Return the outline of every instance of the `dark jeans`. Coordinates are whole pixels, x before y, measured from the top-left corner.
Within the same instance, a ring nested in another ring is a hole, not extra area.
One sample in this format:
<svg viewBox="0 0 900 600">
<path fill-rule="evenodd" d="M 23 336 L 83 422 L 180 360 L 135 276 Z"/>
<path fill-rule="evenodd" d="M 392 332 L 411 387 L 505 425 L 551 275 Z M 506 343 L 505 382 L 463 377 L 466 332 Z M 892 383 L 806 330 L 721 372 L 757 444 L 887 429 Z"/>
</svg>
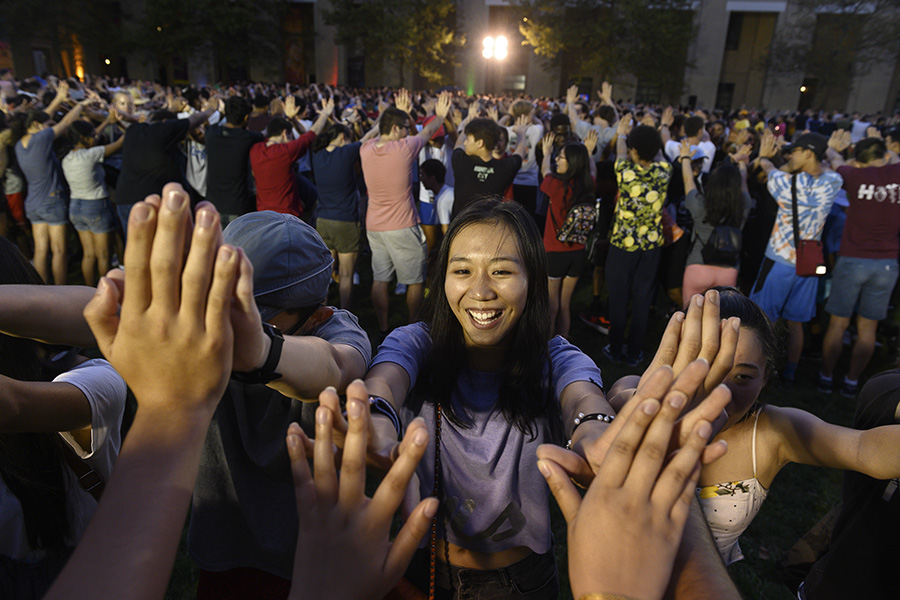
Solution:
<svg viewBox="0 0 900 600">
<path fill-rule="evenodd" d="M 628 358 L 637 359 L 641 354 L 648 322 L 649 314 L 662 248 L 645 251 L 625 251 L 611 244 L 606 263 L 606 283 L 609 291 L 610 349 L 613 355 L 622 356 L 625 339 L 625 329 L 629 313 L 628 306 L 631 301 L 631 322 L 627 342 Z"/>
<path fill-rule="evenodd" d="M 556 600 L 559 593 L 559 583 L 554 555 L 552 550 L 545 554 L 533 554 L 519 562 L 498 570 L 479 570 L 457 567 L 438 560 L 436 565 L 435 596 L 436 600 Z M 407 579 L 426 594 L 428 589 L 430 555 L 427 550 L 420 549 L 415 554 L 406 575 Z"/>
</svg>

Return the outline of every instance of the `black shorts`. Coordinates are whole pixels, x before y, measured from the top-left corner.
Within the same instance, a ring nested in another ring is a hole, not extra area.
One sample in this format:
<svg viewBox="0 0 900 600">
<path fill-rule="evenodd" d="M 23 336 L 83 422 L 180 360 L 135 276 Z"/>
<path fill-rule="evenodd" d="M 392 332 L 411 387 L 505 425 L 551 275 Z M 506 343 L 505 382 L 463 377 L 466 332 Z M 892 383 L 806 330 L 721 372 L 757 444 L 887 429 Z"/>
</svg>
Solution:
<svg viewBox="0 0 900 600">
<path fill-rule="evenodd" d="M 547 252 L 548 260 L 548 276 L 552 279 L 557 279 L 565 277 L 579 277 L 584 268 L 585 260 L 585 249 L 566 251 L 559 252 L 555 251 Z"/>
</svg>

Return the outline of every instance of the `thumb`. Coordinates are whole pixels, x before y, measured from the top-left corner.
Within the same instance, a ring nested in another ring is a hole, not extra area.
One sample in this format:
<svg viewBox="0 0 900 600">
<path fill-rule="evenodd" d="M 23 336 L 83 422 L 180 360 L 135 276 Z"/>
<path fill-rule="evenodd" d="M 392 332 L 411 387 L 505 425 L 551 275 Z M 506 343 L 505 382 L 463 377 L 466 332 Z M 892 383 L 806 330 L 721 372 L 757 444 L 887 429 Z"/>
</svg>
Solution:
<svg viewBox="0 0 900 600">
<path fill-rule="evenodd" d="M 106 277 L 100 277 L 96 293 L 84 308 L 83 314 L 93 334 L 102 353 L 108 358 L 110 354 L 110 350 L 117 332 L 120 319 L 118 313 L 120 295 L 117 287 L 110 282 Z"/>
<path fill-rule="evenodd" d="M 561 467 L 551 460 L 542 459 L 538 461 L 538 468 L 547 481 L 551 492 L 555 498 L 560 509 L 567 523 L 571 524 L 577 515 L 582 499 L 580 494 L 575 486 Z"/>
</svg>

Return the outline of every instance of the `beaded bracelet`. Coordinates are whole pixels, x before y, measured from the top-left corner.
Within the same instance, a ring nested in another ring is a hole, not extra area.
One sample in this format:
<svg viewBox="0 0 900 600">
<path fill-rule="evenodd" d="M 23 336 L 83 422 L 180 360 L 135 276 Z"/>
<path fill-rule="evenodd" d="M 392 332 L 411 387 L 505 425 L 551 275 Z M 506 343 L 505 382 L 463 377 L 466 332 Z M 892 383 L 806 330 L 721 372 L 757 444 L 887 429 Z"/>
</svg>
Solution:
<svg viewBox="0 0 900 600">
<path fill-rule="evenodd" d="M 572 432 L 573 437 L 578 427 L 584 422 L 592 420 L 598 421 L 606 423 L 610 423 L 614 420 L 615 416 L 604 414 L 606 413 L 591 413 L 587 414 L 580 412 L 574 420 L 574 426 Z M 573 440 L 569 439 L 566 446 L 566 449 L 572 449 Z"/>
</svg>

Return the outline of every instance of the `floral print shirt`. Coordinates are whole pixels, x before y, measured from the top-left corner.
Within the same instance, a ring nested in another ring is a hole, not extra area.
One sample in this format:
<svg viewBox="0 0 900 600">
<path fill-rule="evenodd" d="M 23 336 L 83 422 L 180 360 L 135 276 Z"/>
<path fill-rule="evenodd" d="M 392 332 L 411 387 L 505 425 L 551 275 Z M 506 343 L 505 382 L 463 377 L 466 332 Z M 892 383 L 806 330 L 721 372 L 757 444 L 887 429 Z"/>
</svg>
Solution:
<svg viewBox="0 0 900 600">
<path fill-rule="evenodd" d="M 627 159 L 619 159 L 614 163 L 619 192 L 610 244 L 626 251 L 645 251 L 661 247 L 664 242 L 661 220 L 662 207 L 665 202 L 668 183 L 672 172 L 672 165 L 665 161 L 652 163 L 647 169 Z"/>
</svg>

